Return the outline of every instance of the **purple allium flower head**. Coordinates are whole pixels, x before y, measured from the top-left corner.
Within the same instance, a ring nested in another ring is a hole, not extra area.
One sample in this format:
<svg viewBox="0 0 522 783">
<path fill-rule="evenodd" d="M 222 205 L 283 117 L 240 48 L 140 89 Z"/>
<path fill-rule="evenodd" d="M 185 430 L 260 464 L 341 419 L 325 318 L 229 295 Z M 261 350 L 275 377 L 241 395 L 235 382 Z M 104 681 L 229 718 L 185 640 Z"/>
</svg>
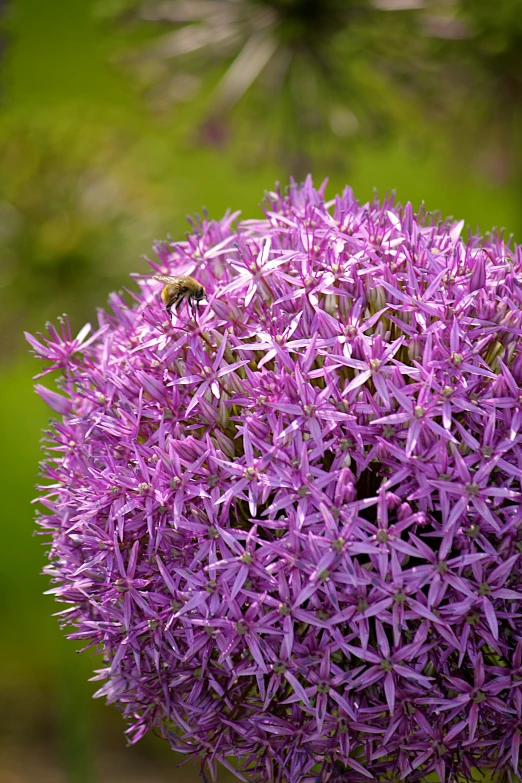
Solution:
<svg viewBox="0 0 522 783">
<path fill-rule="evenodd" d="M 263 219 L 236 222 L 237 213 L 195 223 L 185 241 L 158 244 L 154 273 L 192 275 L 206 287 L 207 302 L 195 317 L 184 305 L 169 322 L 159 300 L 160 283 L 142 277 L 131 307 L 114 293 L 94 335 L 86 328 L 73 340 L 66 321 L 38 339 L 27 336 L 36 354 L 62 373 L 60 393 L 38 386 L 38 392 L 60 416 L 49 431 L 40 500 L 45 510 L 38 523 L 51 538 L 49 574 L 72 637 L 100 648 L 105 660 L 100 693 L 124 711 L 132 741 L 154 727 L 177 749 L 202 760 L 212 779 L 220 761 L 248 781 L 376 780 L 469 777 L 474 766 L 517 771 L 522 730 L 522 512 L 520 507 L 522 396 L 522 252 L 498 235 L 461 239 L 462 225 L 385 202 L 358 204 L 349 188 L 330 202 L 308 181 L 267 195 Z"/>
</svg>

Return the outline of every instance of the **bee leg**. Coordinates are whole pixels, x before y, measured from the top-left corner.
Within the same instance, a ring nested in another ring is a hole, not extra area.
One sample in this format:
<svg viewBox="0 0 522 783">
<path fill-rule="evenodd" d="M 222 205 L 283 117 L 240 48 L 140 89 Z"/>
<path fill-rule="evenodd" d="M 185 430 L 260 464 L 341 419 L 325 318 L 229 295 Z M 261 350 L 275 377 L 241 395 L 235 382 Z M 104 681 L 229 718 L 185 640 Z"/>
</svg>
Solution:
<svg viewBox="0 0 522 783">
<path fill-rule="evenodd" d="M 177 310 L 178 312 L 185 298 L 185 294 L 180 294 L 175 301 L 176 312 Z"/>
<path fill-rule="evenodd" d="M 173 297 L 166 307 L 167 312 L 170 318 L 171 316 L 172 318 L 172 308 L 176 306 L 176 310 L 178 309 L 179 305 L 180 298 L 178 294 L 177 296 Z"/>
<path fill-rule="evenodd" d="M 172 310 L 174 306 L 176 306 L 179 300 L 179 297 L 173 297 L 166 307 L 166 310 L 170 318 L 171 316 L 172 318 Z M 178 307 L 175 308 L 178 309 Z"/>
</svg>

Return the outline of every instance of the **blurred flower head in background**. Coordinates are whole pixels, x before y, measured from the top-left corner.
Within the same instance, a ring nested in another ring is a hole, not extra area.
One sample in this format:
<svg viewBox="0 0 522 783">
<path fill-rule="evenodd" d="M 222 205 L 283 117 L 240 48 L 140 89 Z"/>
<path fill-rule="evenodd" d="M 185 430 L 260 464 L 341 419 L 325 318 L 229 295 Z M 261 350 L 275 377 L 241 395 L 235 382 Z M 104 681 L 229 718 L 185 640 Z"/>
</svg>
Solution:
<svg viewBox="0 0 522 783">
<path fill-rule="evenodd" d="M 127 6 L 119 18 L 148 37 L 129 52 L 125 60 L 132 67 L 155 110 L 170 109 L 173 105 L 193 100 L 201 90 L 205 104 L 196 122 L 202 142 L 223 145 L 247 119 L 257 151 L 272 140 L 294 168 L 304 163 L 307 154 L 323 152 L 330 137 L 341 139 L 361 135 L 366 138 L 381 138 L 404 109 L 400 94 L 390 93 L 399 84 L 410 90 L 418 87 L 417 72 L 422 69 L 422 36 L 416 35 L 418 0 L 181 0 L 148 0 Z M 244 111 L 233 111 L 240 101 Z"/>
<path fill-rule="evenodd" d="M 141 278 L 131 306 L 115 293 L 92 335 L 88 326 L 74 339 L 66 322 L 29 341 L 36 355 L 61 373 L 59 393 L 39 384 L 38 393 L 61 416 L 47 433 L 39 526 L 51 538 L 49 573 L 57 599 L 70 605 L 60 615 L 72 638 L 100 648 L 105 659 L 100 693 L 124 711 L 132 741 L 155 728 L 177 749 L 201 760 L 215 779 L 217 761 L 249 780 L 325 781 L 335 772 L 357 783 L 366 779 L 472 778 L 473 766 L 519 773 L 522 652 L 521 495 L 522 251 L 499 235 L 461 239 L 462 224 L 394 205 L 392 199 L 359 205 L 349 188 L 330 202 L 308 181 L 268 194 L 263 219 L 237 221 L 238 213 L 196 222 L 184 242 L 157 243 L 154 272 L 194 275 L 207 289 L 208 303 L 195 321 L 184 308 L 170 322 L 160 307 L 158 282 Z"/>
<path fill-rule="evenodd" d="M 520 0 L 333 0 L 132 0 L 111 6 L 100 5 L 101 15 L 119 19 L 123 28 L 137 36 L 120 58 L 132 72 L 154 111 L 169 112 L 178 120 L 183 102 L 191 104 L 189 125 L 199 142 L 219 146 L 246 136 L 245 157 L 251 164 L 275 153 L 295 173 L 324 158 L 344 166 L 361 141 L 381 141 L 407 128 L 411 147 L 426 145 L 430 125 L 452 123 L 458 157 L 500 183 L 522 170 L 521 70 L 518 62 L 522 36 Z"/>
</svg>

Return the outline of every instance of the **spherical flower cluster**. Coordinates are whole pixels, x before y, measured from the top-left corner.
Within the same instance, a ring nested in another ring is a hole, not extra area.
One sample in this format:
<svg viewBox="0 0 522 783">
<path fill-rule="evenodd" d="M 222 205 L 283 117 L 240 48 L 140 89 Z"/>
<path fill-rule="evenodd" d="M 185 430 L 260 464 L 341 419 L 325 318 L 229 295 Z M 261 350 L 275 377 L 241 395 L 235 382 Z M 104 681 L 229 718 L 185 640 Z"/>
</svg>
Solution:
<svg viewBox="0 0 522 783">
<path fill-rule="evenodd" d="M 154 727 L 177 749 L 201 761 L 203 773 L 215 778 L 218 761 L 244 780 L 292 783 L 311 781 L 420 780 L 435 771 L 441 781 L 470 776 L 473 766 L 518 772 L 522 719 L 522 511 L 520 506 L 522 397 L 522 252 L 498 235 L 461 239 L 462 225 L 378 200 L 360 206 L 349 188 L 330 202 L 308 181 L 267 195 L 263 219 L 237 221 L 237 213 L 195 223 L 185 241 L 158 244 L 154 273 L 193 276 L 206 287 L 206 303 L 193 313 L 186 302 L 168 319 L 159 298 L 161 283 L 141 276 L 130 303 L 114 293 L 92 336 L 87 327 L 73 340 L 66 321 L 29 342 L 48 370 L 61 370 L 61 393 L 38 386 L 39 393 L 62 417 L 50 429 L 43 471 L 41 530 L 51 536 L 49 573 L 71 637 L 99 647 L 105 659 L 100 693 L 124 711 L 133 741 Z"/>
</svg>

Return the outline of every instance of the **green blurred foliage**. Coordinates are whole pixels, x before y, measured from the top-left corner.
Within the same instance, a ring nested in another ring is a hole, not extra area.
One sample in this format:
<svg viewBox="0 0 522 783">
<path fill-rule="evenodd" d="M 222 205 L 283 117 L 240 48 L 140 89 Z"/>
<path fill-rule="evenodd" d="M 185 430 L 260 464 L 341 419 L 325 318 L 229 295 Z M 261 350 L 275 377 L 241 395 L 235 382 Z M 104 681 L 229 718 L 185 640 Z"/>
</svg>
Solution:
<svg viewBox="0 0 522 783">
<path fill-rule="evenodd" d="M 31 123 L 16 121 L 3 124 L 0 142 L 0 164 L 4 177 L 0 207 L 0 327 L 13 342 L 26 324 L 28 312 L 40 320 L 53 317 L 74 300 L 76 314 L 82 319 L 90 315 L 99 301 L 99 292 L 118 285 L 143 237 L 152 235 L 157 228 L 151 206 L 154 202 L 154 190 L 136 171 L 132 177 L 115 158 L 115 151 L 126 144 L 110 128 L 90 126 L 89 134 L 78 134 L 77 123 L 55 124 L 51 117 L 35 118 Z M 31 316 L 30 328 L 36 327 L 36 320 Z"/>
<path fill-rule="evenodd" d="M 426 16 L 424 31 L 430 41 L 428 55 L 438 67 L 444 86 L 442 101 L 444 113 L 452 128 L 453 144 L 465 164 L 474 168 L 491 181 L 499 184 L 511 181 L 521 189 L 522 183 L 522 69 L 520 65 L 520 53 L 522 49 L 522 3 L 518 0 L 499 0 L 493 3 L 488 0 L 433 0 L 433 11 L 439 11 Z"/>
<path fill-rule="evenodd" d="M 50 585 L 40 573 L 45 561 L 45 545 L 34 529 L 32 500 L 38 467 L 40 434 L 49 414 L 33 393 L 31 377 L 41 369 L 28 355 L 21 331 L 42 329 L 45 321 L 67 312 L 75 330 L 96 318 L 96 306 L 103 306 L 109 291 L 130 285 L 128 272 L 145 272 L 153 239 L 181 235 L 186 231 L 185 215 L 207 208 L 218 219 L 228 207 L 242 209 L 245 217 L 257 216 L 262 193 L 278 179 L 284 184 L 293 172 L 287 158 L 276 158 L 278 123 L 252 98 L 259 128 L 236 114 L 237 142 L 223 150 L 202 145 L 194 129 L 205 115 L 206 102 L 224 69 L 218 64 L 196 99 L 180 103 L 166 99 L 161 89 L 155 91 L 160 106 L 154 112 L 113 58 L 128 47 L 127 33 L 99 19 L 100 4 L 85 0 L 13 0 L 6 23 L 8 46 L 1 72 L 0 143 L 0 399 L 1 466 L 4 538 L 0 554 L 0 610 L 3 623 L 0 650 L 0 711 L 8 720 L 0 732 L 0 781 L 42 781 L 53 783 L 155 783 L 198 780 L 197 771 L 175 766 L 180 760 L 152 736 L 130 749 L 125 749 L 124 726 L 116 710 L 91 699 L 97 684 L 87 681 L 98 664 L 91 652 L 75 656 L 75 645 L 65 640 L 52 613 L 60 609 L 44 592 Z M 309 148 L 315 180 L 332 177 L 327 191 L 331 196 L 349 180 L 360 200 L 396 187 L 398 199 L 466 219 L 473 230 L 504 226 L 521 237 L 520 177 L 491 181 L 463 165 L 480 149 L 473 136 L 439 119 L 435 110 L 424 118 L 418 107 L 409 108 L 384 87 L 378 87 L 384 100 L 395 112 L 396 130 L 383 145 L 378 138 L 336 136 L 325 159 L 319 133 Z M 450 66 L 451 42 L 433 39 Z M 460 155 L 449 165 L 450 153 L 460 137 Z M 480 105 L 480 96 L 473 97 L 485 116 L 494 104 Z M 505 23 L 514 41 L 517 19 Z M 114 13 L 114 4 L 106 3 L 104 11 Z M 268 138 L 263 134 L 273 120 Z"/>
</svg>

